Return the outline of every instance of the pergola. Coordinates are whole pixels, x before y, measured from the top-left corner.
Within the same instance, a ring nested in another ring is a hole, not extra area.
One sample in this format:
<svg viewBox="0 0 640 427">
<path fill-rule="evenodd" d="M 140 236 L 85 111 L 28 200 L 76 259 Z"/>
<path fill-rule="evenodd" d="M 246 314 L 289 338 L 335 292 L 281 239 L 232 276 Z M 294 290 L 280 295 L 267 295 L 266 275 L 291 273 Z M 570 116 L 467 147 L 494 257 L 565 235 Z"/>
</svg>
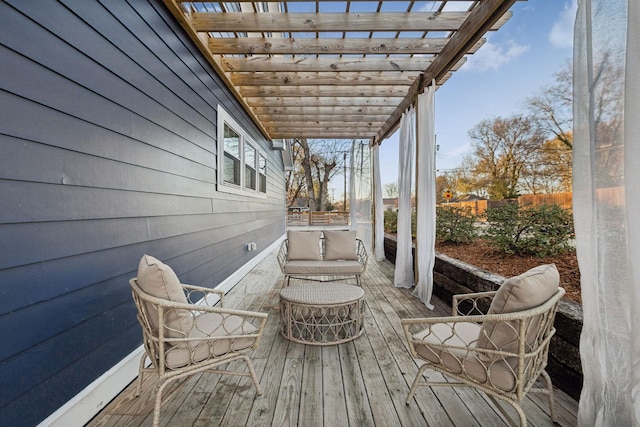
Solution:
<svg viewBox="0 0 640 427">
<path fill-rule="evenodd" d="M 264 134 L 271 139 L 300 138 L 323 138 L 368 139 L 378 144 L 397 129 L 402 114 L 429 84 L 442 85 L 465 61 L 465 57 L 481 48 L 486 33 L 500 28 L 511 16 L 509 9 L 516 0 L 449 0 L 427 1 L 385 0 L 377 1 L 349 0 L 262 2 L 192 2 L 176 0 L 164 0 L 167 6 Z"/>
</svg>

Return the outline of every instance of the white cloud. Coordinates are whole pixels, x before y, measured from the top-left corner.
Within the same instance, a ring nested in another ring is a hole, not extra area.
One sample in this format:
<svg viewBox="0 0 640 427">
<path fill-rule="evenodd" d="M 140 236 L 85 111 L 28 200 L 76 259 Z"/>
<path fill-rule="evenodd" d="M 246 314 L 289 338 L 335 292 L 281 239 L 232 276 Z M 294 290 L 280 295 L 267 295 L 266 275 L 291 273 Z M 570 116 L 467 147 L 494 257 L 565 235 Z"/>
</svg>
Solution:
<svg viewBox="0 0 640 427">
<path fill-rule="evenodd" d="M 559 48 L 572 48 L 573 44 L 573 33 L 574 25 L 577 9 L 577 0 L 572 0 L 564 4 L 564 8 L 559 14 L 551 29 L 548 38 L 552 45 Z"/>
<path fill-rule="evenodd" d="M 529 50 L 530 46 L 518 44 L 512 40 L 503 45 L 495 44 L 488 41 L 474 54 L 469 56 L 466 64 L 460 70 L 483 72 L 490 70 L 497 70 L 523 54 Z"/>
<path fill-rule="evenodd" d="M 449 2 L 445 4 L 443 11 L 448 12 L 466 12 L 472 4 L 472 1 L 456 1 L 452 2 Z M 432 12 L 438 9 L 440 5 L 441 1 L 428 1 L 420 7 L 419 11 L 424 12 Z"/>
</svg>

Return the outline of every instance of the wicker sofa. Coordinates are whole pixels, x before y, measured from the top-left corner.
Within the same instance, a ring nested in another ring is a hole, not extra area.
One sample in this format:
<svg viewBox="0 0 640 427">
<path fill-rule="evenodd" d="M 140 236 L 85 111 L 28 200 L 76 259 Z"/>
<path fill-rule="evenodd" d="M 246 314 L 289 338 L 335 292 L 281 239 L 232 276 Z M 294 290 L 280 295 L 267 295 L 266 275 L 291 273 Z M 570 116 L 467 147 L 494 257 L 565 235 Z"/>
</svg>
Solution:
<svg viewBox="0 0 640 427">
<path fill-rule="evenodd" d="M 355 231 L 336 230 L 328 231 L 295 231 L 289 230 L 286 238 L 282 243 L 278 255 L 278 261 L 285 278 L 285 283 L 288 287 L 291 278 L 323 281 L 355 278 L 358 285 L 360 285 L 360 277 L 365 273 L 368 257 L 363 241 L 356 238 Z"/>
</svg>

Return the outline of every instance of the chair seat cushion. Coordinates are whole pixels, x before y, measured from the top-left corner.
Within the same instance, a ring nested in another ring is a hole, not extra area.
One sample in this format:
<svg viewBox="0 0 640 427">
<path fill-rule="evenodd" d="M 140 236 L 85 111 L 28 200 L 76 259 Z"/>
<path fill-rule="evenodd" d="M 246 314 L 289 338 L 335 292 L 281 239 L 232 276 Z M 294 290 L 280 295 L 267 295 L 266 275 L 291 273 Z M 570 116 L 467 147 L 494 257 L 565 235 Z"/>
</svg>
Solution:
<svg viewBox="0 0 640 427">
<path fill-rule="evenodd" d="M 500 359 L 487 362 L 479 359 L 478 354 L 474 351 L 481 328 L 478 324 L 465 322 L 437 324 L 413 335 L 413 339 L 422 341 L 422 343 L 414 343 L 415 349 L 418 355 L 432 364 L 453 374 L 463 376 L 493 388 L 497 388 L 507 391 L 513 391 L 516 386 L 515 359 L 508 361 Z M 450 346 L 461 347 L 452 349 Z"/>
<path fill-rule="evenodd" d="M 166 367 L 174 369 L 215 357 L 220 357 L 232 351 L 239 351 L 249 348 L 255 344 L 255 337 L 247 338 L 240 335 L 255 334 L 259 329 L 239 316 L 234 315 L 215 313 L 204 313 L 197 317 L 189 334 L 189 338 L 221 337 L 238 336 L 237 338 L 218 340 L 200 340 L 192 341 L 187 344 L 180 344 L 170 347 L 166 352 Z"/>
<path fill-rule="evenodd" d="M 294 274 L 305 275 L 340 275 L 361 274 L 363 270 L 363 266 L 357 261 L 341 261 L 333 260 L 331 261 L 288 261 L 284 267 L 284 273 L 290 275 Z"/>
</svg>

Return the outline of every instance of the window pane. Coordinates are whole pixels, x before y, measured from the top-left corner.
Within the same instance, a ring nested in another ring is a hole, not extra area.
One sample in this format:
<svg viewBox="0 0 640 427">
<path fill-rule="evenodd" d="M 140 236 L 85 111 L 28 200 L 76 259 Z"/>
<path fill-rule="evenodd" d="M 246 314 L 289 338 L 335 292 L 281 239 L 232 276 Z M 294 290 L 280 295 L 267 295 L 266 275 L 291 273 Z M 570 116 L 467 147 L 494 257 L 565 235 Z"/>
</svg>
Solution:
<svg viewBox="0 0 640 427">
<path fill-rule="evenodd" d="M 246 165 L 245 168 L 245 185 L 246 189 L 256 190 L 256 173 L 255 169 L 250 167 L 251 166 Z"/>
<path fill-rule="evenodd" d="M 224 128 L 224 149 L 225 153 L 228 153 L 234 157 L 240 160 L 240 137 L 238 133 L 237 133 L 225 123 Z"/>
<path fill-rule="evenodd" d="M 266 172 L 266 160 L 265 156 L 259 155 L 259 191 L 263 193 L 266 193 L 266 185 L 267 181 Z"/>
<path fill-rule="evenodd" d="M 245 158 L 244 157 L 245 165 L 245 188 L 247 189 L 256 190 L 256 151 L 250 144 L 245 144 L 244 152 Z"/>
<path fill-rule="evenodd" d="M 245 144 L 245 164 L 255 169 L 256 151 L 251 145 L 247 144 Z"/>
<path fill-rule="evenodd" d="M 231 155 L 225 151 L 224 155 L 223 166 L 223 178 L 224 182 L 229 183 L 240 186 L 240 160 L 235 158 Z"/>
</svg>

